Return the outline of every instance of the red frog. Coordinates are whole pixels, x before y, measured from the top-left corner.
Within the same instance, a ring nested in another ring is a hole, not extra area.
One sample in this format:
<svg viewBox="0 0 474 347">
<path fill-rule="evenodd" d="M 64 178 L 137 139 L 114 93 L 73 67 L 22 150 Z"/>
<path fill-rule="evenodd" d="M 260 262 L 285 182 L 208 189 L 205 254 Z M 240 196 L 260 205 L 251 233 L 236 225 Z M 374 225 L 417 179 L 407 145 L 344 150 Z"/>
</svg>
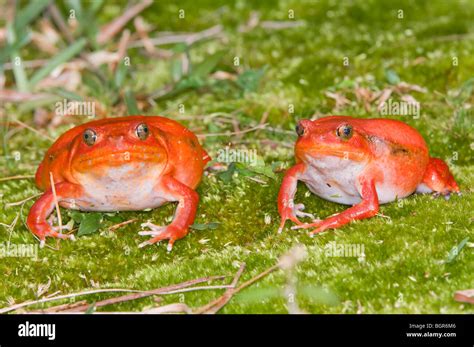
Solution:
<svg viewBox="0 0 474 347">
<path fill-rule="evenodd" d="M 301 120 L 295 128 L 299 138 L 295 145 L 296 165 L 286 171 L 278 196 L 278 207 L 281 218 L 279 233 L 283 230 L 286 220 L 290 220 L 297 224 L 291 229 L 312 228 L 310 236 L 328 229 L 338 228 L 352 221 L 373 217 L 379 210 L 379 205 L 409 196 L 414 192 L 425 193 L 433 192 L 447 196 L 452 192 L 459 192 L 459 188 L 448 168 L 447 164 L 440 159 L 430 157 L 426 143 L 422 137 L 415 129 L 400 121 L 385 119 L 359 119 L 346 116 L 330 116 L 315 120 Z M 326 200 L 353 206 L 346 210 L 323 220 L 317 220 L 310 223 L 301 223 L 297 217 L 312 217 L 311 214 L 303 212 L 304 205 L 293 203 L 298 180 L 304 182 L 311 192 Z"/>
<path fill-rule="evenodd" d="M 153 244 L 162 240 L 169 240 L 168 251 L 170 251 L 175 241 L 184 237 L 195 218 L 199 197 L 195 190 L 201 179 L 204 167 L 210 158 L 191 131 L 173 120 L 156 116 L 132 116 L 119 118 L 111 118 L 94 121 L 72 128 L 61 136 L 47 152 L 36 173 L 36 185 L 45 192 L 32 206 L 27 219 L 28 228 L 39 238 L 42 247 L 46 237 L 75 239 L 73 235 L 63 234 L 59 228 L 51 225 L 47 220 L 55 207 L 55 196 L 60 206 L 83 211 L 123 211 L 140 210 L 158 207 L 168 202 L 178 202 L 174 219 L 169 226 L 158 226 L 151 223 L 145 223 L 141 226 L 151 229 L 138 234 L 152 236 L 149 240 L 142 243 L 140 247 Z M 55 186 L 51 186 L 51 176 Z"/>
</svg>

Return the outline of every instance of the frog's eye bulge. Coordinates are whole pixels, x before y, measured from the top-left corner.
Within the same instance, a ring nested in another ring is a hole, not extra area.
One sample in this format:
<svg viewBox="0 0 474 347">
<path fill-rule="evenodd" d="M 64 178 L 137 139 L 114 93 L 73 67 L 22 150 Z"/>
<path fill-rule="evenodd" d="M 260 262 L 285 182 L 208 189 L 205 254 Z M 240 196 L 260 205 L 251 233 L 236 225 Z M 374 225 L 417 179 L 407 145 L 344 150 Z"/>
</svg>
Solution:
<svg viewBox="0 0 474 347">
<path fill-rule="evenodd" d="M 349 124 L 343 124 L 336 129 L 336 135 L 340 138 L 346 140 L 350 139 L 352 137 L 353 133 L 353 127 Z"/>
<path fill-rule="evenodd" d="M 89 146 L 91 146 L 95 143 L 97 139 L 97 135 L 96 132 L 91 129 L 86 129 L 83 134 L 83 139 L 85 143 Z"/>
<path fill-rule="evenodd" d="M 149 130 L 148 126 L 144 123 L 140 123 L 136 128 L 136 134 L 139 139 L 144 140 L 149 136 Z"/>
<path fill-rule="evenodd" d="M 305 131 L 305 129 L 303 125 L 299 122 L 298 122 L 295 128 L 295 130 L 298 136 L 300 137 L 304 135 Z"/>
</svg>

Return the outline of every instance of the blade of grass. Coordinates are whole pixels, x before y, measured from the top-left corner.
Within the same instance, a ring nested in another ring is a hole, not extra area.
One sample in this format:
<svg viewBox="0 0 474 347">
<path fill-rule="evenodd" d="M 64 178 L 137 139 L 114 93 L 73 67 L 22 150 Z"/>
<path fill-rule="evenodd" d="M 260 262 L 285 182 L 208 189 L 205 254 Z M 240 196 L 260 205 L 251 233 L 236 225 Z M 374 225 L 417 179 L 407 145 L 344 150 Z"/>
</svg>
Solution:
<svg viewBox="0 0 474 347">
<path fill-rule="evenodd" d="M 190 77 L 204 78 L 206 77 L 212 72 L 223 57 L 225 55 L 225 51 L 219 51 L 207 57 L 206 57 L 204 61 L 198 64 L 195 64 L 191 66 L 191 70 Z"/>
<path fill-rule="evenodd" d="M 28 81 L 26 73 L 23 66 L 21 58 L 17 49 L 12 49 L 10 53 L 10 58 L 12 63 L 15 80 L 17 88 L 20 92 L 27 92 L 30 90 Z M 7 29 L 7 38 L 9 43 L 13 45 L 17 41 L 16 32 L 10 24 Z"/>
<path fill-rule="evenodd" d="M 140 112 L 137 105 L 136 100 L 132 91 L 128 90 L 125 93 L 124 97 L 128 112 L 129 115 L 138 115 L 141 113 Z"/>
<path fill-rule="evenodd" d="M 19 11 L 15 19 L 14 28 L 17 33 L 19 33 L 32 21 L 49 5 L 50 0 L 37 0 L 29 3 L 26 7 Z"/>
<path fill-rule="evenodd" d="M 42 80 L 42 79 L 46 77 L 59 65 L 68 61 L 73 57 L 79 53 L 85 46 L 87 42 L 85 38 L 82 38 L 67 48 L 57 55 L 52 59 L 42 68 L 35 73 L 32 77 L 30 81 L 30 86 L 32 87 Z"/>
<path fill-rule="evenodd" d="M 452 248 L 449 253 L 445 262 L 446 263 L 451 263 L 457 258 L 461 251 L 467 243 L 469 241 L 469 237 L 466 237 L 457 245 Z"/>
<path fill-rule="evenodd" d="M 126 76 L 128 72 L 128 68 L 123 62 L 119 62 L 117 69 L 115 73 L 115 79 L 114 77 L 115 87 L 119 90 L 122 86 Z"/>
<path fill-rule="evenodd" d="M 4 62 L 10 57 L 12 52 L 17 51 L 18 51 L 24 46 L 28 44 L 31 40 L 31 36 L 30 34 L 26 34 L 21 37 L 22 38 L 17 39 L 13 42 L 7 42 L 7 44 L 0 52 L 0 72 L 4 70 Z M 7 32 L 8 34 L 8 30 L 14 30 L 7 27 Z"/>
<path fill-rule="evenodd" d="M 79 101 L 83 101 L 83 97 L 82 96 L 78 94 L 62 88 L 56 88 L 53 90 L 50 91 L 56 95 L 57 95 L 66 99 L 74 100 Z"/>
</svg>

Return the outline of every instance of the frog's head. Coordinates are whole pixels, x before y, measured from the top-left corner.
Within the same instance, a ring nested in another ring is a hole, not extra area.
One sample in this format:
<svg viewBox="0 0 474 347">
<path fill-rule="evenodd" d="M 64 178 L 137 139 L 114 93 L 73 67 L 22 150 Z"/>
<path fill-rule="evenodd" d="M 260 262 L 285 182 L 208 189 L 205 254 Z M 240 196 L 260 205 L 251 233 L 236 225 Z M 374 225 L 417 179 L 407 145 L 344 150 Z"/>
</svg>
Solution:
<svg viewBox="0 0 474 347">
<path fill-rule="evenodd" d="M 69 162 L 72 173 L 85 173 L 97 175 L 118 173 L 127 171 L 131 175 L 140 176 L 140 169 L 153 167 L 162 169 L 167 161 L 166 143 L 160 134 L 160 130 L 147 124 L 143 117 L 132 120 L 124 120 L 90 123 L 84 128 L 78 131 L 71 143 Z"/>
<path fill-rule="evenodd" d="M 366 160 L 370 154 L 369 145 L 365 136 L 358 130 L 352 117 L 339 116 L 337 117 L 327 117 L 315 120 L 300 120 L 295 128 L 298 138 L 295 147 L 295 153 L 298 161 L 308 162 L 312 159 L 321 159 L 327 157 L 336 157 L 353 161 L 361 162 Z"/>
</svg>

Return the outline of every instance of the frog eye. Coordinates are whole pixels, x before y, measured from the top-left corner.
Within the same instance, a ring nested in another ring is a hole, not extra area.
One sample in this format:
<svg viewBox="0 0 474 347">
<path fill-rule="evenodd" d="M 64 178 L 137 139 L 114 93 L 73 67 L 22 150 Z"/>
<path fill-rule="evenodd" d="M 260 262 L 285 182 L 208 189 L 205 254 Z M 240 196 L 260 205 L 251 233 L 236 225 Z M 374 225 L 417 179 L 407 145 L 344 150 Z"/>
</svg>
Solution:
<svg viewBox="0 0 474 347">
<path fill-rule="evenodd" d="M 149 135 L 149 131 L 148 126 L 144 123 L 140 123 L 136 128 L 136 133 L 138 138 L 142 140 L 145 140 Z"/>
<path fill-rule="evenodd" d="M 97 135 L 96 132 L 91 129 L 86 129 L 83 134 L 83 139 L 85 143 L 89 146 L 91 146 L 95 143 L 97 139 Z"/>
<path fill-rule="evenodd" d="M 303 136 L 305 132 L 305 128 L 303 126 L 300 122 L 298 122 L 295 128 L 295 130 L 297 134 L 299 137 Z"/>
<path fill-rule="evenodd" d="M 340 138 L 346 140 L 350 139 L 352 137 L 353 133 L 353 127 L 349 124 L 343 124 L 336 129 L 336 135 Z"/>
</svg>

